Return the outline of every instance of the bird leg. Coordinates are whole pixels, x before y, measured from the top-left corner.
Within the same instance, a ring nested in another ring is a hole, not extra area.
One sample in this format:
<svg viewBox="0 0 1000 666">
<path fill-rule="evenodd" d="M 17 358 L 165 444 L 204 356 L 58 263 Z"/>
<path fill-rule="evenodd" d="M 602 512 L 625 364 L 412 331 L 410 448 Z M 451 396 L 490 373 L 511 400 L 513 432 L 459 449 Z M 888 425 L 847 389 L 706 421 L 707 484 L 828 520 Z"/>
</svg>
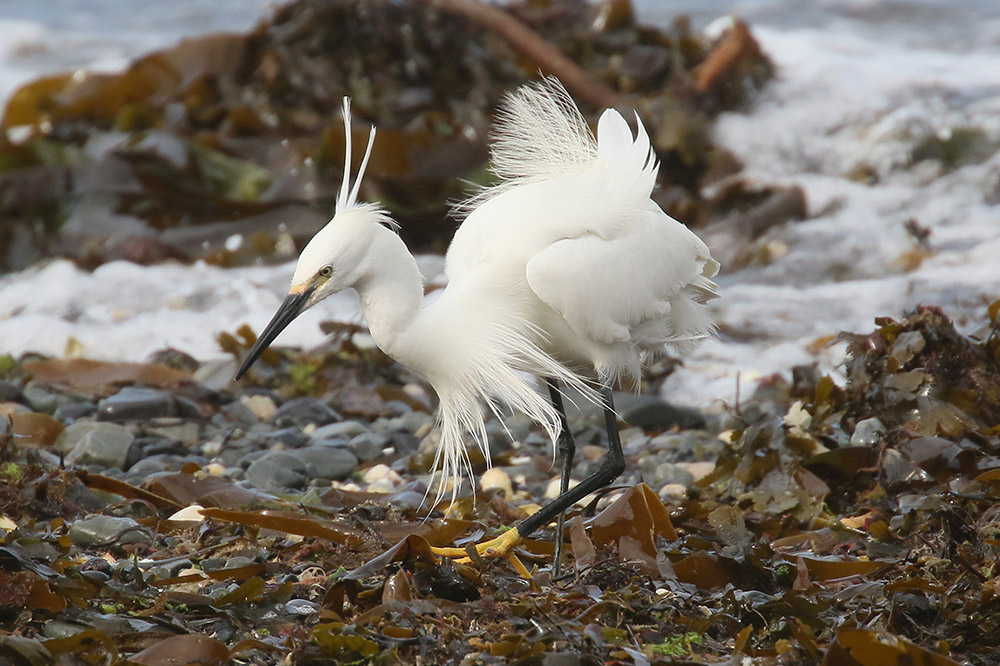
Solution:
<svg viewBox="0 0 1000 666">
<path fill-rule="evenodd" d="M 562 470 L 560 486 L 560 496 L 568 491 L 573 460 L 575 453 L 575 442 L 568 421 L 562 397 L 557 380 L 546 377 L 546 383 L 549 389 L 551 401 L 559 414 L 561 428 L 558 443 L 559 456 L 562 462 Z M 562 552 L 564 544 L 564 532 L 565 512 L 559 512 L 557 519 L 553 565 L 553 578 L 559 577 Z"/>
<path fill-rule="evenodd" d="M 535 513 L 521 521 L 498 537 L 475 545 L 475 552 L 482 558 L 504 558 L 511 562 L 522 576 L 527 571 L 513 553 L 513 549 L 521 540 L 548 523 L 582 498 L 608 485 L 624 471 L 625 461 L 618 429 L 611 388 L 604 385 L 600 390 L 609 442 L 609 450 L 598 469 L 577 485 L 563 493 Z M 440 556 L 461 558 L 458 562 L 471 562 L 469 554 L 462 548 L 433 548 L 433 552 Z"/>
</svg>

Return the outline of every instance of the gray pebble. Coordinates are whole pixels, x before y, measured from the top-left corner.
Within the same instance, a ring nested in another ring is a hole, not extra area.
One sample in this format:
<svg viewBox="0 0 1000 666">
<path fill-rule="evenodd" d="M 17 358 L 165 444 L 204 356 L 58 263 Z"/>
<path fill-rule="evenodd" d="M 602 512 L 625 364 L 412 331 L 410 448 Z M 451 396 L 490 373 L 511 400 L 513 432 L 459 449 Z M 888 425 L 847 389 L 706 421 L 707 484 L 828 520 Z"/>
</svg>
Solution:
<svg viewBox="0 0 1000 666">
<path fill-rule="evenodd" d="M 303 434 L 299 428 L 295 427 L 287 427 L 266 434 L 264 438 L 267 446 L 272 446 L 278 442 L 287 448 L 298 448 L 304 445 L 309 441 L 309 437 Z"/>
<path fill-rule="evenodd" d="M 197 404 L 185 398 L 179 397 L 163 391 L 143 387 L 127 386 L 117 393 L 98 402 L 97 416 L 99 420 L 117 421 L 144 420 L 157 417 L 174 417 L 178 416 L 192 418 L 200 417 L 200 411 Z"/>
<path fill-rule="evenodd" d="M 389 437 L 383 434 L 367 433 L 363 433 L 351 439 L 349 444 L 349 448 L 360 461 L 367 462 L 375 459 L 379 457 L 383 454 L 383 450 L 389 442 Z"/>
<path fill-rule="evenodd" d="M 20 400 L 22 396 L 21 391 L 18 386 L 10 382 L 4 381 L 0 381 L 0 402 L 15 402 Z"/>
<path fill-rule="evenodd" d="M 92 514 L 74 522 L 70 528 L 69 535 L 73 544 L 79 547 L 118 545 L 132 543 L 152 543 L 152 534 L 147 528 L 143 527 L 130 518 Z"/>
<path fill-rule="evenodd" d="M 53 448 L 57 451 L 66 454 L 70 453 L 88 433 L 95 431 L 118 432 L 129 432 L 125 427 L 117 424 L 96 422 L 92 421 L 79 421 L 69 425 L 56 438 Z"/>
<path fill-rule="evenodd" d="M 31 381 L 26 384 L 21 391 L 22 395 L 22 400 L 28 404 L 34 411 L 52 415 L 59 407 L 72 404 L 77 401 L 72 396 L 54 392 L 48 388 L 35 382 Z"/>
<path fill-rule="evenodd" d="M 653 395 L 619 394 L 615 394 L 616 407 L 623 421 L 633 426 L 645 429 L 656 430 L 665 430 L 675 426 L 682 429 L 704 427 L 705 419 L 699 411 L 689 408 L 670 404 Z"/>
<path fill-rule="evenodd" d="M 81 401 L 58 406 L 53 413 L 54 418 L 64 423 L 72 422 L 85 417 L 92 417 L 96 415 L 97 405 L 89 401 Z"/>
<path fill-rule="evenodd" d="M 319 427 L 312 433 L 311 438 L 315 441 L 319 441 L 327 439 L 345 438 L 349 439 L 361 434 L 370 431 L 365 425 L 355 420 L 349 420 L 330 424 Z"/>
<path fill-rule="evenodd" d="M 297 489 L 305 486 L 309 476 L 306 464 L 290 452 L 277 451 L 267 453 L 250 464 L 245 473 L 246 479 L 256 487 L 262 490 L 269 490 L 278 491 L 286 489 Z"/>
<path fill-rule="evenodd" d="M 67 462 L 81 466 L 92 465 L 108 468 L 126 469 L 129 453 L 134 443 L 134 436 L 123 427 L 118 430 L 109 430 L 95 429 L 86 433 L 67 456 Z"/>
<path fill-rule="evenodd" d="M 308 465 L 312 466 L 314 476 L 323 479 L 342 480 L 351 475 L 358 466 L 358 459 L 351 451 L 341 448 L 322 446 L 310 446 L 290 452 Z"/>
<path fill-rule="evenodd" d="M 289 401 L 278 408 L 273 421 L 279 427 L 297 426 L 301 429 L 309 425 L 322 426 L 340 420 L 340 416 L 326 404 L 315 398 L 304 397 Z"/>
<path fill-rule="evenodd" d="M 858 422 L 850 439 L 851 446 L 872 446 L 878 443 L 886 431 L 884 424 L 877 418 L 872 417 Z"/>
</svg>

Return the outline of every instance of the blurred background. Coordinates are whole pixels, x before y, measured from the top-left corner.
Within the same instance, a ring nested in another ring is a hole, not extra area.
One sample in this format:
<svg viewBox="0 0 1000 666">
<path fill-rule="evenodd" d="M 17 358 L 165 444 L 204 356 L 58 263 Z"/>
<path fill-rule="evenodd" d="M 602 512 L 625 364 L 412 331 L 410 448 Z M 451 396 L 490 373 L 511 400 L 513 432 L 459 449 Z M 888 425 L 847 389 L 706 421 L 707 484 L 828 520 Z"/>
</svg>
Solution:
<svg viewBox="0 0 1000 666">
<path fill-rule="evenodd" d="M 0 352 L 139 361 L 168 346 L 230 371 L 217 337 L 246 323 L 261 329 L 284 295 L 298 248 L 328 219 L 341 168 L 340 96 L 350 94 L 361 122 L 379 125 L 379 140 L 362 196 L 388 205 L 420 259 L 431 288 L 443 285 L 441 254 L 458 222 L 446 210 L 473 182 L 487 182 L 485 143 L 492 111 L 501 94 L 549 66 L 544 53 L 520 51 L 492 19 L 461 3 L 305 1 L 282 5 L 262 0 L 190 0 L 153 4 L 127 0 L 5 0 L 0 6 L 0 103 L 5 108 L 0 153 Z M 592 119 L 606 100 L 641 113 L 663 164 L 657 202 L 704 237 L 722 263 L 719 337 L 707 342 L 672 375 L 663 392 L 699 406 L 735 402 L 738 381 L 746 395 L 763 379 L 810 363 L 835 374 L 844 349 L 834 339 L 841 330 L 870 331 L 876 316 L 895 316 L 919 304 L 939 305 L 967 331 L 986 322 L 986 304 L 998 296 L 996 257 L 1000 252 L 1000 7 L 994 1 L 716 1 L 552 2 L 507 5 L 521 28 L 569 56 L 596 85 L 571 91 Z M 322 320 L 361 323 L 353 295 L 344 294 L 290 325 L 278 343 L 308 347 L 323 342 Z"/>
</svg>

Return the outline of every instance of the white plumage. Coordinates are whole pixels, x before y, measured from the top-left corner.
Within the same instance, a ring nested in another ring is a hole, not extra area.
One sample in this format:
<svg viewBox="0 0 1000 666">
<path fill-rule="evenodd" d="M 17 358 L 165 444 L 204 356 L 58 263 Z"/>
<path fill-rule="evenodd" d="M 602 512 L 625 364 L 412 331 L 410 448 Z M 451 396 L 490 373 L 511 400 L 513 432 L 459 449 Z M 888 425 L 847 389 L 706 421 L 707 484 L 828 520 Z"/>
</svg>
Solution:
<svg viewBox="0 0 1000 666">
<path fill-rule="evenodd" d="M 717 295 L 712 278 L 719 269 L 705 244 L 684 226 L 668 216 L 650 199 L 658 167 L 641 121 L 635 136 L 617 110 L 609 109 L 599 118 L 597 141 L 562 86 L 550 80 L 526 86 L 508 97 L 500 115 L 490 157 L 501 183 L 478 194 L 462 207 L 467 214 L 447 253 L 448 286 L 433 304 L 422 308 L 423 287 L 416 263 L 380 208 L 356 203 L 357 183 L 349 195 L 347 168 L 335 218 L 303 249 L 288 298 L 247 358 L 240 375 L 290 320 L 321 298 L 350 286 L 356 289 L 373 338 L 383 351 L 427 378 L 439 396 L 439 464 L 446 477 L 457 480 L 468 465 L 464 442 L 469 433 L 488 457 L 483 404 L 498 413 L 504 404 L 528 414 L 555 442 L 560 432 L 560 413 L 524 373 L 545 377 L 575 388 L 596 399 L 593 382 L 607 388 L 619 379 L 637 378 L 644 360 L 671 345 L 682 351 L 713 329 L 706 302 Z"/>
</svg>

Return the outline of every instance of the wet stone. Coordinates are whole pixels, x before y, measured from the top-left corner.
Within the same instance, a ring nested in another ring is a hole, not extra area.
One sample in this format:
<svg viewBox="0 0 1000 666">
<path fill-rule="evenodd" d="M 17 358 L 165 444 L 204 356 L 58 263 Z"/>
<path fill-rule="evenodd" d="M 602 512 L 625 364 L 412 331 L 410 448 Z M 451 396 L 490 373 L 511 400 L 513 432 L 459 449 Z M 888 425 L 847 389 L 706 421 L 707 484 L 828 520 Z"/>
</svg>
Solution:
<svg viewBox="0 0 1000 666">
<path fill-rule="evenodd" d="M 383 434 L 367 433 L 362 433 L 351 440 L 349 444 L 349 448 L 360 461 L 367 462 L 382 456 L 383 450 L 389 442 L 389 437 Z"/>
<path fill-rule="evenodd" d="M 340 420 L 340 416 L 326 404 L 315 398 L 304 397 L 286 402 L 276 411 L 273 421 L 278 427 L 298 426 L 301 430 L 309 425 L 322 426 Z"/>
<path fill-rule="evenodd" d="M 260 489 L 278 491 L 286 489 L 296 489 L 305 487 L 309 477 L 309 473 L 306 464 L 299 458 L 288 452 L 280 451 L 276 452 L 268 452 L 250 464 L 245 473 L 246 479 L 256 487 Z"/>
<path fill-rule="evenodd" d="M 615 394 L 616 406 L 622 420 L 632 426 L 648 430 L 666 430 L 676 426 L 682 429 L 703 427 L 705 423 L 703 415 L 697 410 L 667 403 L 655 396 L 649 395 Z"/>
<path fill-rule="evenodd" d="M 102 400 L 98 404 L 97 416 L 98 420 L 117 421 L 142 420 L 159 417 L 178 417 L 196 418 L 200 416 L 200 410 L 195 403 L 187 399 L 154 389 L 130 386 L 124 388 L 116 394 Z"/>
<path fill-rule="evenodd" d="M 218 416 L 227 421 L 238 423 L 242 425 L 253 425 L 261 420 L 252 409 L 242 401 L 237 401 L 224 406 L 220 411 L 221 412 Z"/>
<path fill-rule="evenodd" d="M 877 444 L 886 431 L 884 424 L 877 418 L 869 418 L 858 422 L 850 439 L 851 446 L 872 446 Z"/>
<path fill-rule="evenodd" d="M 47 387 L 41 385 L 34 382 L 29 382 L 23 387 L 22 392 L 21 400 L 25 402 L 35 411 L 45 413 L 51 415 L 60 407 L 72 404 L 78 400 L 71 396 L 54 392 Z"/>
<path fill-rule="evenodd" d="M 20 400 L 22 396 L 20 389 L 13 383 L 4 381 L 0 381 L 0 402 L 16 402 Z"/>
<path fill-rule="evenodd" d="M 295 456 L 308 466 L 311 465 L 315 477 L 323 479 L 342 480 L 351 475 L 358 466 L 358 459 L 351 451 L 341 448 L 322 446 L 309 446 L 292 452 Z"/>
<path fill-rule="evenodd" d="M 79 547 L 105 546 L 135 543 L 152 543 L 152 535 L 149 530 L 130 518 L 93 514 L 75 521 L 70 528 L 69 535 L 73 544 Z"/>
<path fill-rule="evenodd" d="M 370 430 L 363 424 L 354 420 L 348 420 L 330 424 L 319 427 L 312 433 L 311 437 L 314 442 L 331 439 L 344 438 L 348 440 L 361 434 L 368 432 Z"/>
<path fill-rule="evenodd" d="M 123 427 L 117 430 L 101 429 L 93 429 L 86 433 L 68 454 L 67 459 L 69 463 L 83 466 L 94 465 L 104 468 L 113 468 L 126 469 L 130 451 L 134 443 L 134 436 Z"/>
<path fill-rule="evenodd" d="M 129 432 L 125 427 L 117 424 L 96 422 L 92 421 L 78 421 L 66 427 L 64 431 L 57 436 L 54 445 L 54 449 L 59 452 L 66 454 L 70 453 L 88 433 L 95 431 L 124 432 Z"/>
<path fill-rule="evenodd" d="M 170 419 L 160 419 L 148 423 L 144 429 L 147 434 L 169 439 L 177 439 L 188 445 L 192 445 L 199 441 L 200 437 L 200 428 L 198 424 L 194 422 Z"/>
<path fill-rule="evenodd" d="M 299 448 L 309 442 L 309 437 L 303 434 L 299 428 L 293 427 L 289 427 L 274 431 L 264 436 L 268 446 L 273 446 L 279 443 L 286 448 Z"/>
<path fill-rule="evenodd" d="M 92 417 L 96 415 L 97 405 L 90 401 L 81 401 L 58 406 L 53 413 L 54 418 L 65 423 L 72 422 L 85 417 Z"/>
</svg>

